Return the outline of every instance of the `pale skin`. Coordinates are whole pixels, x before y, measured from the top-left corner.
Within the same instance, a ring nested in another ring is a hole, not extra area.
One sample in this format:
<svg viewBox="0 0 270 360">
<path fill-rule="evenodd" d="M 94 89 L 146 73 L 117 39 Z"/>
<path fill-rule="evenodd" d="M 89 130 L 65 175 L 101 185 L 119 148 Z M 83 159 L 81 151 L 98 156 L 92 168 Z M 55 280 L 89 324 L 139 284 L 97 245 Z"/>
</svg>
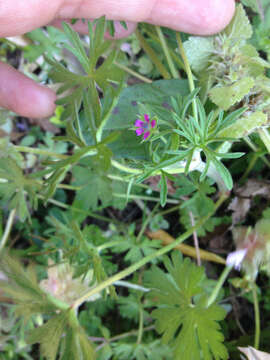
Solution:
<svg viewBox="0 0 270 360">
<path fill-rule="evenodd" d="M 64 20 L 75 18 L 86 18 L 93 19 L 105 15 L 107 19 L 116 20 L 124 20 L 128 22 L 128 32 L 120 26 L 117 31 L 117 37 L 126 36 L 134 30 L 137 22 L 144 22 L 169 27 L 175 30 L 201 35 L 210 35 L 223 29 L 229 22 L 234 12 L 234 0 L 51 0 L 0 0 L 0 37 L 5 37 L 19 35 L 45 25 L 53 23 L 57 26 Z M 36 83 L 8 65 L 0 62 L 0 106 L 11 110 L 23 116 L 35 118 L 40 118 L 49 116 L 54 112 L 56 95 L 53 91 Z M 85 30 L 82 23 L 78 23 L 75 29 L 81 32 Z"/>
</svg>

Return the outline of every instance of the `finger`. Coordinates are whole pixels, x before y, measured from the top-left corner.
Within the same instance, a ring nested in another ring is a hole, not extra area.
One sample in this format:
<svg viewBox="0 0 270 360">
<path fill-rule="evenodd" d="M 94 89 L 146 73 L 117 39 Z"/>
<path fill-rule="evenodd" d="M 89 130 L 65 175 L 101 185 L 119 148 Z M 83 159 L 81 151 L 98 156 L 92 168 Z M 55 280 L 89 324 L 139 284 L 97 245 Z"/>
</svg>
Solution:
<svg viewBox="0 0 270 360">
<path fill-rule="evenodd" d="M 47 24 L 55 19 L 88 18 L 97 18 L 104 15 L 109 19 L 114 20 L 122 20 L 134 22 L 142 21 L 164 26 L 167 26 L 176 30 L 183 31 L 195 34 L 211 34 L 220 30 L 227 25 L 233 15 L 234 9 L 234 0 L 221 1 L 217 0 L 128 0 L 56 0 L 52 1 L 44 0 L 0 0 L 0 36 L 11 36 L 23 33 L 39 26 Z"/>
<path fill-rule="evenodd" d="M 127 28 L 126 30 L 122 25 L 121 25 L 119 21 L 115 21 L 114 23 L 115 31 L 113 39 L 118 39 L 129 36 L 131 33 L 135 31 L 136 27 L 136 23 L 130 22 L 126 22 Z M 61 20 L 55 20 L 50 24 L 54 26 L 61 29 L 62 27 L 62 21 L 67 22 L 71 25 L 73 29 L 81 34 L 88 34 L 88 27 L 87 23 L 80 20 L 76 22 L 76 23 L 72 25 L 70 21 L 71 20 L 65 19 Z M 110 33 L 106 33 L 106 38 L 113 38 L 108 34 Z"/>
<path fill-rule="evenodd" d="M 147 22 L 158 25 L 169 27 L 176 30 L 195 34 L 208 35 L 219 31 L 225 27 L 229 22 L 233 15 L 235 6 L 234 0 L 218 1 L 220 0 L 135 0 L 131 1 L 123 0 L 109 0 L 89 1 L 85 0 L 80 2 L 80 6 L 75 2 L 68 2 L 69 6 L 63 5 L 60 9 L 58 16 L 62 18 L 82 17 L 97 18 L 104 15 L 109 19 L 116 20 L 124 20 L 134 22 Z"/>
<path fill-rule="evenodd" d="M 10 110 L 22 116 L 33 118 L 41 118 L 49 116 L 54 112 L 56 96 L 53 91 L 41 85 L 37 84 L 32 80 L 28 78 L 7 64 L 1 63 L 0 61 L 0 106 Z"/>
</svg>

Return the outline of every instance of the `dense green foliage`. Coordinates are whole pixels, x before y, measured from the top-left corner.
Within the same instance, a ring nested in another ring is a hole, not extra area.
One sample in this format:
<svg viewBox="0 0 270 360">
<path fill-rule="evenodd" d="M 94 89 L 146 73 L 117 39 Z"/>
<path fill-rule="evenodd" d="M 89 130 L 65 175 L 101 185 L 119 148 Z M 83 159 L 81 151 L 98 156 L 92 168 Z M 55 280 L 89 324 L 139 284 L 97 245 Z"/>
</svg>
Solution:
<svg viewBox="0 0 270 360">
<path fill-rule="evenodd" d="M 54 116 L 35 126 L 29 126 L 31 119 L 20 118 L 6 111 L 1 111 L 0 130 L 3 135 L 0 140 L 0 301 L 0 359 L 54 360 L 58 359 L 137 360 L 220 360 L 239 358 L 238 345 L 260 347 L 269 352 L 269 301 L 268 297 L 270 248 L 269 183 L 263 180 L 269 173 L 270 138 L 268 128 L 270 113 L 269 43 L 270 11 L 267 1 L 246 0 L 238 4 L 232 22 L 221 33 L 208 37 L 193 36 L 141 23 L 135 34 L 124 40 L 105 40 L 104 33 L 114 33 L 113 23 L 102 18 L 88 24 L 88 36 L 80 36 L 67 24 L 63 24 L 63 31 L 52 28 L 38 29 L 26 35 L 31 43 L 21 50 L 20 56 L 37 71 L 31 75 L 58 89 L 57 107 Z M 19 49 L 10 40 L 1 39 L 1 61 Z M 243 332 L 242 319 L 250 310 L 254 305 L 254 316 Z M 242 277 L 226 279 L 233 267 L 239 270 L 242 265 Z M 266 316 L 260 324 L 260 312 L 263 308 Z M 257 177 L 257 181 L 246 180 L 250 174 Z M 228 262 L 221 255 L 230 254 Z M 239 297 L 244 310 L 240 311 Z M 186 256 L 197 259 L 197 263 Z"/>
</svg>

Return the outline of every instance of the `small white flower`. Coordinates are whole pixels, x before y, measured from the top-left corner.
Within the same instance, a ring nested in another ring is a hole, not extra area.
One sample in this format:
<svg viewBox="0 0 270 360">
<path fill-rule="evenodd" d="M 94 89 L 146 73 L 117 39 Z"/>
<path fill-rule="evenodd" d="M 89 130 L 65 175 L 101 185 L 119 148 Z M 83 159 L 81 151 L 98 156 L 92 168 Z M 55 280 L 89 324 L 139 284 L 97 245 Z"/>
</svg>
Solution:
<svg viewBox="0 0 270 360">
<path fill-rule="evenodd" d="M 245 257 L 247 253 L 247 249 L 240 249 L 231 253 L 227 256 L 226 263 L 227 266 L 233 266 L 235 269 L 239 271 L 241 268 L 241 264 Z"/>
</svg>

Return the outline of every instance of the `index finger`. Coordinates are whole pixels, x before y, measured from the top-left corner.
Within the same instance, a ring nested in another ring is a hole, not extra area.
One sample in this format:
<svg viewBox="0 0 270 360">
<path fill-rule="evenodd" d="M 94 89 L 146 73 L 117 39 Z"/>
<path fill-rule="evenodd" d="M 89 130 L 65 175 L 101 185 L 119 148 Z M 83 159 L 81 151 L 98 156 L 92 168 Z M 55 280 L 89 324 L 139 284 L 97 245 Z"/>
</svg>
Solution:
<svg viewBox="0 0 270 360">
<path fill-rule="evenodd" d="M 18 35 L 47 24 L 56 19 L 79 18 L 96 18 L 105 15 L 107 19 L 114 20 L 123 20 L 133 22 L 146 22 L 169 27 L 175 30 L 204 35 L 211 34 L 217 32 L 227 25 L 233 15 L 234 9 L 234 0 L 228 0 L 224 1 L 216 0 L 110 0 L 56 0 L 52 1 L 42 0 L 0 0 L 0 37 Z"/>
</svg>

